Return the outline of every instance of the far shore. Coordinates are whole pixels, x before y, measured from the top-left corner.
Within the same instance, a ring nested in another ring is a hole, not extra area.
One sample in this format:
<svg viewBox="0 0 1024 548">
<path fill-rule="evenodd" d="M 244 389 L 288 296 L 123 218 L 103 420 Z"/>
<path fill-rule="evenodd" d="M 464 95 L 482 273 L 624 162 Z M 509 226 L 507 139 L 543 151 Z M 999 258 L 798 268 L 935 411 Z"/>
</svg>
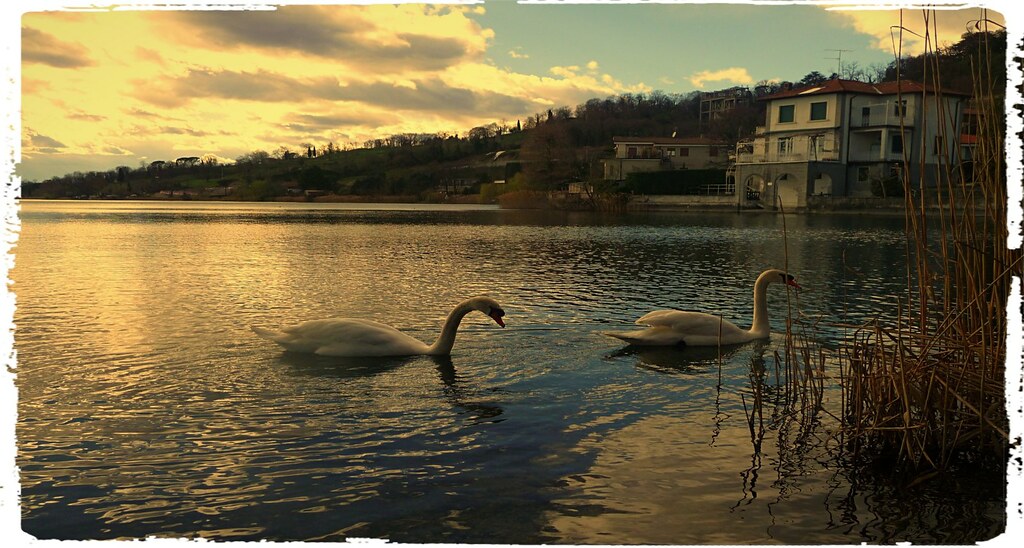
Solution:
<svg viewBox="0 0 1024 548">
<path fill-rule="evenodd" d="M 495 201 L 482 201 L 480 195 L 438 195 L 436 199 L 424 199 L 411 195 L 378 195 L 372 196 L 327 194 L 313 197 L 299 196 L 280 196 L 255 202 L 227 197 L 167 196 L 163 195 L 137 196 L 128 198 L 111 196 L 82 198 L 19 198 L 20 201 L 140 201 L 190 203 L 316 203 L 383 204 L 432 204 L 485 205 L 498 206 L 504 209 L 539 209 L 585 211 L 590 210 L 636 212 L 652 212 L 705 213 L 709 212 L 755 214 L 776 214 L 781 212 L 777 209 L 754 207 L 741 207 L 733 202 L 725 200 L 708 201 L 699 196 L 633 196 L 625 203 L 625 207 L 615 209 L 579 207 L 562 207 L 548 203 L 523 203 L 519 201 L 502 204 Z M 903 198 L 859 200 L 854 203 L 841 202 L 817 205 L 784 212 L 793 213 L 849 215 L 905 215 L 905 203 Z"/>
</svg>

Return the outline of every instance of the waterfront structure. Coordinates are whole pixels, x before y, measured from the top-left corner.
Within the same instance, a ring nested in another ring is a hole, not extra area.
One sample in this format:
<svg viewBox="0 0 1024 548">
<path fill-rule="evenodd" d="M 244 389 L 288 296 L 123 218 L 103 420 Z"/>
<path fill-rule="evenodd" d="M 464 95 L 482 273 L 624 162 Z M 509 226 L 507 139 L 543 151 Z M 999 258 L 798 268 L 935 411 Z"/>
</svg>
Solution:
<svg viewBox="0 0 1024 548">
<path fill-rule="evenodd" d="M 883 196 L 902 180 L 923 181 L 926 188 L 934 188 L 941 167 L 960 162 L 959 128 L 968 95 L 944 90 L 939 96 L 931 87 L 912 81 L 888 82 L 872 84 L 849 80 L 833 79 L 816 85 L 788 88 L 760 99 L 767 102 L 765 125 L 757 128 L 754 137 L 737 143 L 732 175 L 742 191 L 736 193 L 740 207 L 757 207 L 797 209 L 806 208 L 815 198 Z"/>
<path fill-rule="evenodd" d="M 614 157 L 604 160 L 604 180 L 624 181 L 629 173 L 638 172 L 665 171 L 688 169 L 725 169 L 728 163 L 729 145 L 723 141 L 699 137 L 686 138 L 668 137 L 625 137 L 615 136 L 613 140 L 615 151 Z"/>
</svg>

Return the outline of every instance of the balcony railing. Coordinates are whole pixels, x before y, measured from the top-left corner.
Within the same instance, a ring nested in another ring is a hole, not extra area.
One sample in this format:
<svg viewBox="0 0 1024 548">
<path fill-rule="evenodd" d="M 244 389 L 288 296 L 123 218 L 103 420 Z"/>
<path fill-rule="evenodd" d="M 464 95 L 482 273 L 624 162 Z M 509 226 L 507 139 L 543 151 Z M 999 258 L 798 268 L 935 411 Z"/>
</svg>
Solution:
<svg viewBox="0 0 1024 548">
<path fill-rule="evenodd" d="M 902 108 L 903 115 L 901 116 L 898 108 L 894 102 L 878 104 L 862 107 L 860 112 L 851 112 L 850 127 L 859 128 L 885 126 L 899 126 L 901 123 L 901 118 L 903 126 L 914 126 L 914 113 L 913 108 L 906 106 Z"/>
<path fill-rule="evenodd" d="M 736 163 L 740 164 L 759 163 L 811 162 L 813 161 L 830 162 L 835 162 L 839 161 L 839 153 L 836 151 L 830 151 L 820 152 L 816 153 L 811 152 L 767 153 L 739 153 L 736 157 Z"/>
<path fill-rule="evenodd" d="M 877 150 L 852 150 L 850 156 L 850 162 L 900 162 L 904 161 L 904 155 L 900 152 L 889 152 L 883 153 Z"/>
</svg>

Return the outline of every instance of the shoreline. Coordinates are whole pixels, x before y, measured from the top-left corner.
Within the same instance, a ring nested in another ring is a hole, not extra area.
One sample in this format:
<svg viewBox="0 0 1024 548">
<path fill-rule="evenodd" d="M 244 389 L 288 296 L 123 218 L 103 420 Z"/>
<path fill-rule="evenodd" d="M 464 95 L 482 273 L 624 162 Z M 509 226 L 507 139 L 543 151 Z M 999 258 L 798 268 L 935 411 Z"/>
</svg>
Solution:
<svg viewBox="0 0 1024 548">
<path fill-rule="evenodd" d="M 498 202 L 485 203 L 479 200 L 479 196 L 459 196 L 455 199 L 441 200 L 425 200 L 403 195 L 360 196 L 354 195 L 326 195 L 313 198 L 282 196 L 273 199 L 256 201 L 217 197 L 206 197 L 202 198 L 153 196 L 128 198 L 108 197 L 74 198 L 16 198 L 17 202 L 130 202 L 195 203 L 199 204 L 224 203 L 363 204 L 452 205 L 469 205 L 496 206 L 500 209 L 528 209 L 562 211 L 579 211 L 636 213 L 653 212 L 700 213 L 729 213 L 763 215 L 784 213 L 818 215 L 825 214 L 848 215 L 905 215 L 904 199 L 876 199 L 879 203 L 873 204 L 867 200 L 859 200 L 856 204 L 806 207 L 782 211 L 777 208 L 747 207 L 723 200 L 709 201 L 701 195 L 692 200 L 676 197 L 648 196 L 642 201 L 632 199 L 615 208 L 565 207 L 550 203 L 540 204 L 534 202 L 531 207 L 519 203 L 504 205 Z M 940 209 L 938 205 L 927 204 L 926 210 Z M 976 211 L 984 214 L 984 206 L 975 206 Z"/>
</svg>

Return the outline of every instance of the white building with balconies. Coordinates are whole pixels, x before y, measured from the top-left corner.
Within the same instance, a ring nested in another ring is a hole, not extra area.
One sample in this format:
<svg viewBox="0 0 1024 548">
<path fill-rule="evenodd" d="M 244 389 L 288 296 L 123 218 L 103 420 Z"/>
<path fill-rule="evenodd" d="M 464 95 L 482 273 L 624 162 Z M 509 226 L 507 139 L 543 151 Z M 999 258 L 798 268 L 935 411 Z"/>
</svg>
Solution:
<svg viewBox="0 0 1024 548">
<path fill-rule="evenodd" d="M 908 81 L 871 84 L 848 80 L 833 79 L 817 85 L 788 89 L 761 99 L 767 101 L 765 126 L 757 127 L 754 138 L 738 143 L 733 174 L 738 187 L 747 191 L 737 193 L 741 206 L 755 204 L 765 207 L 795 209 L 806 207 L 810 196 L 863 197 L 877 195 L 887 178 L 906 176 L 908 181 L 924 181 L 926 187 L 934 187 L 940 165 L 957 163 L 959 126 L 966 95 L 947 91 L 939 96 L 921 84 Z"/>
<path fill-rule="evenodd" d="M 688 169 L 725 169 L 728 163 L 729 144 L 723 141 L 698 137 L 679 138 L 675 137 L 625 137 L 615 136 L 613 140 L 615 156 L 604 161 L 604 179 L 618 181 L 625 180 L 628 174 L 634 172 L 666 171 Z"/>
</svg>

